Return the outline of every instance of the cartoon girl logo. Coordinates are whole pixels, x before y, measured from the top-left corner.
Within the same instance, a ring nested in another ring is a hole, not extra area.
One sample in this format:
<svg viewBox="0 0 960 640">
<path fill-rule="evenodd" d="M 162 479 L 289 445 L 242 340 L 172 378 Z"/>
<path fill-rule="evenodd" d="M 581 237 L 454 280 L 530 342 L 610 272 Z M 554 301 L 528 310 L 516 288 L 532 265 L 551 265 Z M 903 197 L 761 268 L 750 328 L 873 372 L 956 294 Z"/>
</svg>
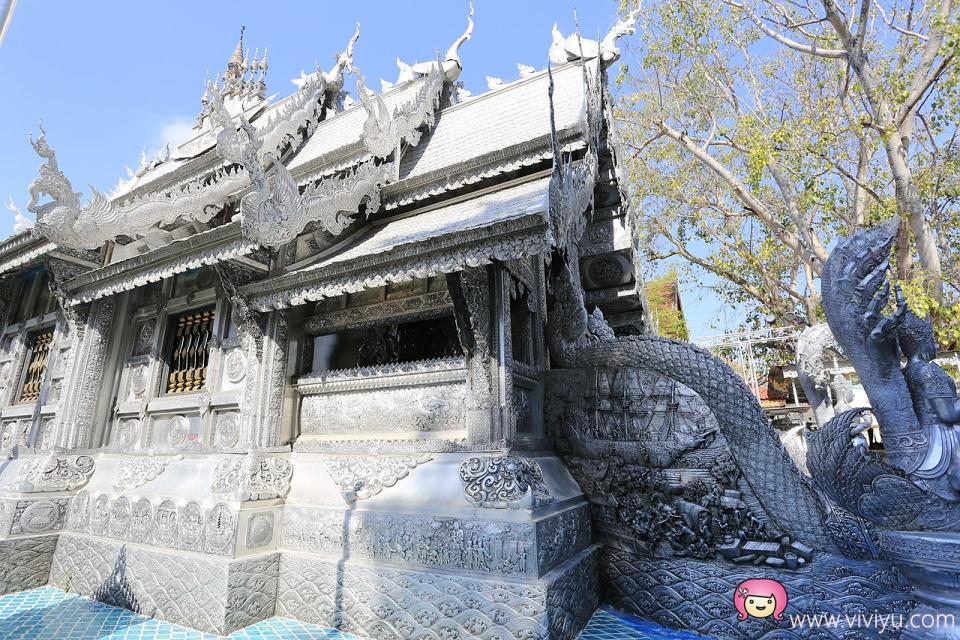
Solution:
<svg viewBox="0 0 960 640">
<path fill-rule="evenodd" d="M 738 620 L 742 621 L 750 617 L 760 619 L 771 617 L 778 621 L 783 620 L 783 612 L 787 604 L 788 599 L 784 586 L 777 581 L 769 579 L 748 579 L 738 585 L 734 595 L 734 603 L 738 613 Z"/>
</svg>

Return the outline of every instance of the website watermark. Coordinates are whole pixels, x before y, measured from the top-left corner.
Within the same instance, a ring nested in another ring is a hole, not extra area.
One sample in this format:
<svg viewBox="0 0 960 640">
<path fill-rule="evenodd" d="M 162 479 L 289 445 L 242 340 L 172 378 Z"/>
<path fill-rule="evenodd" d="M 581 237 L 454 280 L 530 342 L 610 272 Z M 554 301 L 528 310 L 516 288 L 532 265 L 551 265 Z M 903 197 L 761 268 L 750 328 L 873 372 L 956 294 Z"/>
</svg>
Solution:
<svg viewBox="0 0 960 640">
<path fill-rule="evenodd" d="M 738 614 L 738 620 L 773 618 L 793 630 L 814 629 L 857 629 L 878 631 L 881 635 L 887 632 L 897 633 L 905 629 L 947 629 L 955 627 L 957 623 L 956 615 L 952 613 L 929 612 L 895 613 L 872 612 L 851 614 L 817 613 L 789 614 L 784 612 L 789 598 L 784 585 L 773 579 L 750 579 L 739 583 L 733 595 L 733 602 Z"/>
<path fill-rule="evenodd" d="M 956 615 L 949 613 L 914 613 L 910 614 L 873 612 L 868 614 L 864 613 L 852 614 L 828 614 L 824 613 L 795 615 L 787 614 L 786 618 L 791 629 L 829 629 L 833 628 L 856 629 L 873 629 L 882 633 L 899 631 L 905 629 L 942 629 L 954 627 L 956 623 Z"/>
</svg>

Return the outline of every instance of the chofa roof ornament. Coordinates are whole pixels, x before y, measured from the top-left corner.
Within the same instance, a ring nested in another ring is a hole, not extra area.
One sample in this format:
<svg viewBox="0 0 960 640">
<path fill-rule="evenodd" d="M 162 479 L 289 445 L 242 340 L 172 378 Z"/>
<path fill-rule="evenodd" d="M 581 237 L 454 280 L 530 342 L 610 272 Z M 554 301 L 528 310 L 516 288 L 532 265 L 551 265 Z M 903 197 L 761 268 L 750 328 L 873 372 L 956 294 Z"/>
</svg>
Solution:
<svg viewBox="0 0 960 640">
<path fill-rule="evenodd" d="M 445 56 L 444 66 L 444 70 L 447 80 L 451 82 L 455 81 L 459 76 L 462 70 L 462 63 L 459 54 L 459 49 L 465 42 L 471 38 L 474 25 L 473 20 L 474 8 L 471 1 L 469 4 L 469 11 L 467 19 L 468 23 L 464 32 L 448 49 Z"/>
<path fill-rule="evenodd" d="M 553 42 L 549 51 L 550 61 L 555 64 L 564 64 L 570 61 L 582 58 L 588 60 L 599 57 L 605 66 L 620 58 L 621 52 L 617 45 L 617 40 L 623 36 L 633 35 L 636 30 L 635 24 L 638 17 L 640 9 L 636 8 L 618 21 L 608 32 L 600 42 L 588 39 L 580 39 L 578 32 L 565 37 L 559 30 L 555 22 L 552 29 Z"/>
<path fill-rule="evenodd" d="M 218 210 L 215 205 L 221 204 L 228 194 L 241 187 L 236 171 L 219 170 L 202 182 L 192 182 L 174 189 L 120 205 L 111 202 L 109 198 L 93 187 L 90 200 L 83 206 L 80 202 L 80 194 L 75 192 L 69 180 L 59 168 L 55 152 L 47 143 L 45 130 L 40 125 L 41 136 L 36 140 L 30 138 L 31 144 L 39 156 L 47 161 L 39 167 L 39 176 L 29 186 L 30 198 L 27 209 L 36 215 L 35 233 L 59 245 L 79 249 L 94 249 L 122 235 L 139 237 L 153 226 L 171 223 L 184 216 L 200 222 L 207 222 Z M 53 199 L 43 204 L 38 203 L 45 194 Z"/>
<path fill-rule="evenodd" d="M 357 69 L 357 91 L 361 102 L 368 115 L 364 125 L 362 137 L 364 146 L 373 156 L 385 158 L 395 151 L 403 141 L 415 147 L 419 142 L 422 134 L 420 129 L 425 125 L 429 128 L 433 126 L 435 113 L 440 103 L 440 99 L 445 81 L 445 73 L 439 57 L 436 62 L 431 64 L 425 77 L 421 80 L 422 84 L 415 97 L 404 104 L 395 107 L 391 113 L 382 97 L 374 94 L 366 88 L 364 77 Z"/>
<path fill-rule="evenodd" d="M 462 69 L 462 63 L 459 53 L 460 47 L 471 38 L 474 26 L 473 19 L 474 7 L 470 1 L 466 28 L 463 34 L 456 39 L 448 49 L 442 61 L 442 67 L 447 81 L 452 83 L 458 79 Z M 394 84 L 380 80 L 384 90 L 416 79 L 429 73 L 431 69 L 436 63 L 432 61 L 409 65 L 397 57 L 397 64 L 399 71 L 398 79 Z"/>
</svg>

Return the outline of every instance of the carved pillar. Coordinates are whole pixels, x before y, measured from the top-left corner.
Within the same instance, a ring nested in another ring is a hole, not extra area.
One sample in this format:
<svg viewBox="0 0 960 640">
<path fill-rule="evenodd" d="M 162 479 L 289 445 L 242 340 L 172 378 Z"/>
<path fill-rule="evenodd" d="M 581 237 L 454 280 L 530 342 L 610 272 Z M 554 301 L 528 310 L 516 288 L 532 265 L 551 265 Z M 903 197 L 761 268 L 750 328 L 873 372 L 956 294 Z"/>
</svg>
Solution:
<svg viewBox="0 0 960 640">
<path fill-rule="evenodd" d="M 495 364 L 498 405 L 499 411 L 499 425 L 491 440 L 495 442 L 502 441 L 508 449 L 512 446 L 516 431 L 516 417 L 513 408 L 514 385 L 512 336 L 511 325 L 511 277 L 509 272 L 499 263 L 493 266 L 495 277 L 494 289 L 495 303 L 493 308 L 494 326 L 494 333 L 497 339 Z"/>
<path fill-rule="evenodd" d="M 503 416 L 509 387 L 506 368 L 506 350 L 509 346 L 509 303 L 503 305 L 503 298 L 510 295 L 502 283 L 503 276 L 496 266 L 488 266 L 467 269 L 447 276 L 447 284 L 451 295 L 458 332 L 466 357 L 469 374 L 466 411 L 468 438 L 471 444 L 501 444 L 505 437 Z"/>
<path fill-rule="evenodd" d="M 99 403 L 111 401 L 102 390 L 110 343 L 110 336 L 116 309 L 116 301 L 111 297 L 92 302 L 85 319 L 81 313 L 67 312 L 66 322 L 70 324 L 71 356 L 70 369 L 59 419 L 60 428 L 56 438 L 56 445 L 67 448 L 88 448 L 99 444 L 91 440 L 96 430 L 95 420 Z"/>
<path fill-rule="evenodd" d="M 263 314 L 247 311 L 245 318 L 241 320 L 241 340 L 250 372 L 247 376 L 241 403 L 241 413 L 243 441 L 248 448 L 276 447 L 280 444 L 281 415 L 285 387 L 288 334 L 286 309 Z"/>
</svg>

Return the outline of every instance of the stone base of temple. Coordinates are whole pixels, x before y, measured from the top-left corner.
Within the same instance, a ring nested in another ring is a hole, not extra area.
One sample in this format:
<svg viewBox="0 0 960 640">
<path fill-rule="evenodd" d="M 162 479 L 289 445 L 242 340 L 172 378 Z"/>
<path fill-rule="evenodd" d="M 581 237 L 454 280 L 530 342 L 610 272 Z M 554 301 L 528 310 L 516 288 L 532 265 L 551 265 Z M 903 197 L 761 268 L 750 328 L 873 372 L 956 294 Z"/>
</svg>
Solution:
<svg viewBox="0 0 960 640">
<path fill-rule="evenodd" d="M 62 533 L 54 553 L 49 582 L 53 586 L 144 614 L 203 631 L 224 635 L 274 615 L 279 554 L 274 552 L 237 559 L 219 558 L 183 551 L 168 551 L 71 533 Z"/>
<path fill-rule="evenodd" d="M 308 554 L 282 553 L 276 614 L 383 640 L 416 637 L 482 638 L 517 639 L 521 638 L 566 640 L 575 638 L 597 607 L 596 560 L 599 548 L 591 546 L 539 579 L 532 580 L 479 577 L 447 572 L 407 570 L 367 564 L 345 559 L 339 561 Z"/>
<path fill-rule="evenodd" d="M 41 535 L 0 540 L 0 594 L 9 593 L 34 588 L 46 584 L 57 541 L 57 535 Z"/>
<path fill-rule="evenodd" d="M 814 635 L 818 638 L 893 638 L 893 628 L 885 628 L 876 620 L 856 620 L 857 614 L 893 614 L 888 620 L 907 619 L 915 604 L 909 586 L 891 564 L 878 561 L 860 561 L 825 554 L 815 558 L 811 566 L 794 571 L 751 565 L 735 565 L 706 560 L 679 558 L 639 558 L 624 551 L 606 547 L 600 557 L 601 598 L 620 609 L 669 627 L 694 631 L 710 637 L 751 640 L 807 637 L 814 631 L 809 624 L 816 616 L 836 616 L 837 625 L 819 624 Z M 753 578 L 775 579 L 784 585 L 788 598 L 783 621 L 750 619 L 739 621 L 732 601 L 736 588 L 742 581 Z M 808 615 L 803 629 L 786 630 L 804 615 Z"/>
</svg>

